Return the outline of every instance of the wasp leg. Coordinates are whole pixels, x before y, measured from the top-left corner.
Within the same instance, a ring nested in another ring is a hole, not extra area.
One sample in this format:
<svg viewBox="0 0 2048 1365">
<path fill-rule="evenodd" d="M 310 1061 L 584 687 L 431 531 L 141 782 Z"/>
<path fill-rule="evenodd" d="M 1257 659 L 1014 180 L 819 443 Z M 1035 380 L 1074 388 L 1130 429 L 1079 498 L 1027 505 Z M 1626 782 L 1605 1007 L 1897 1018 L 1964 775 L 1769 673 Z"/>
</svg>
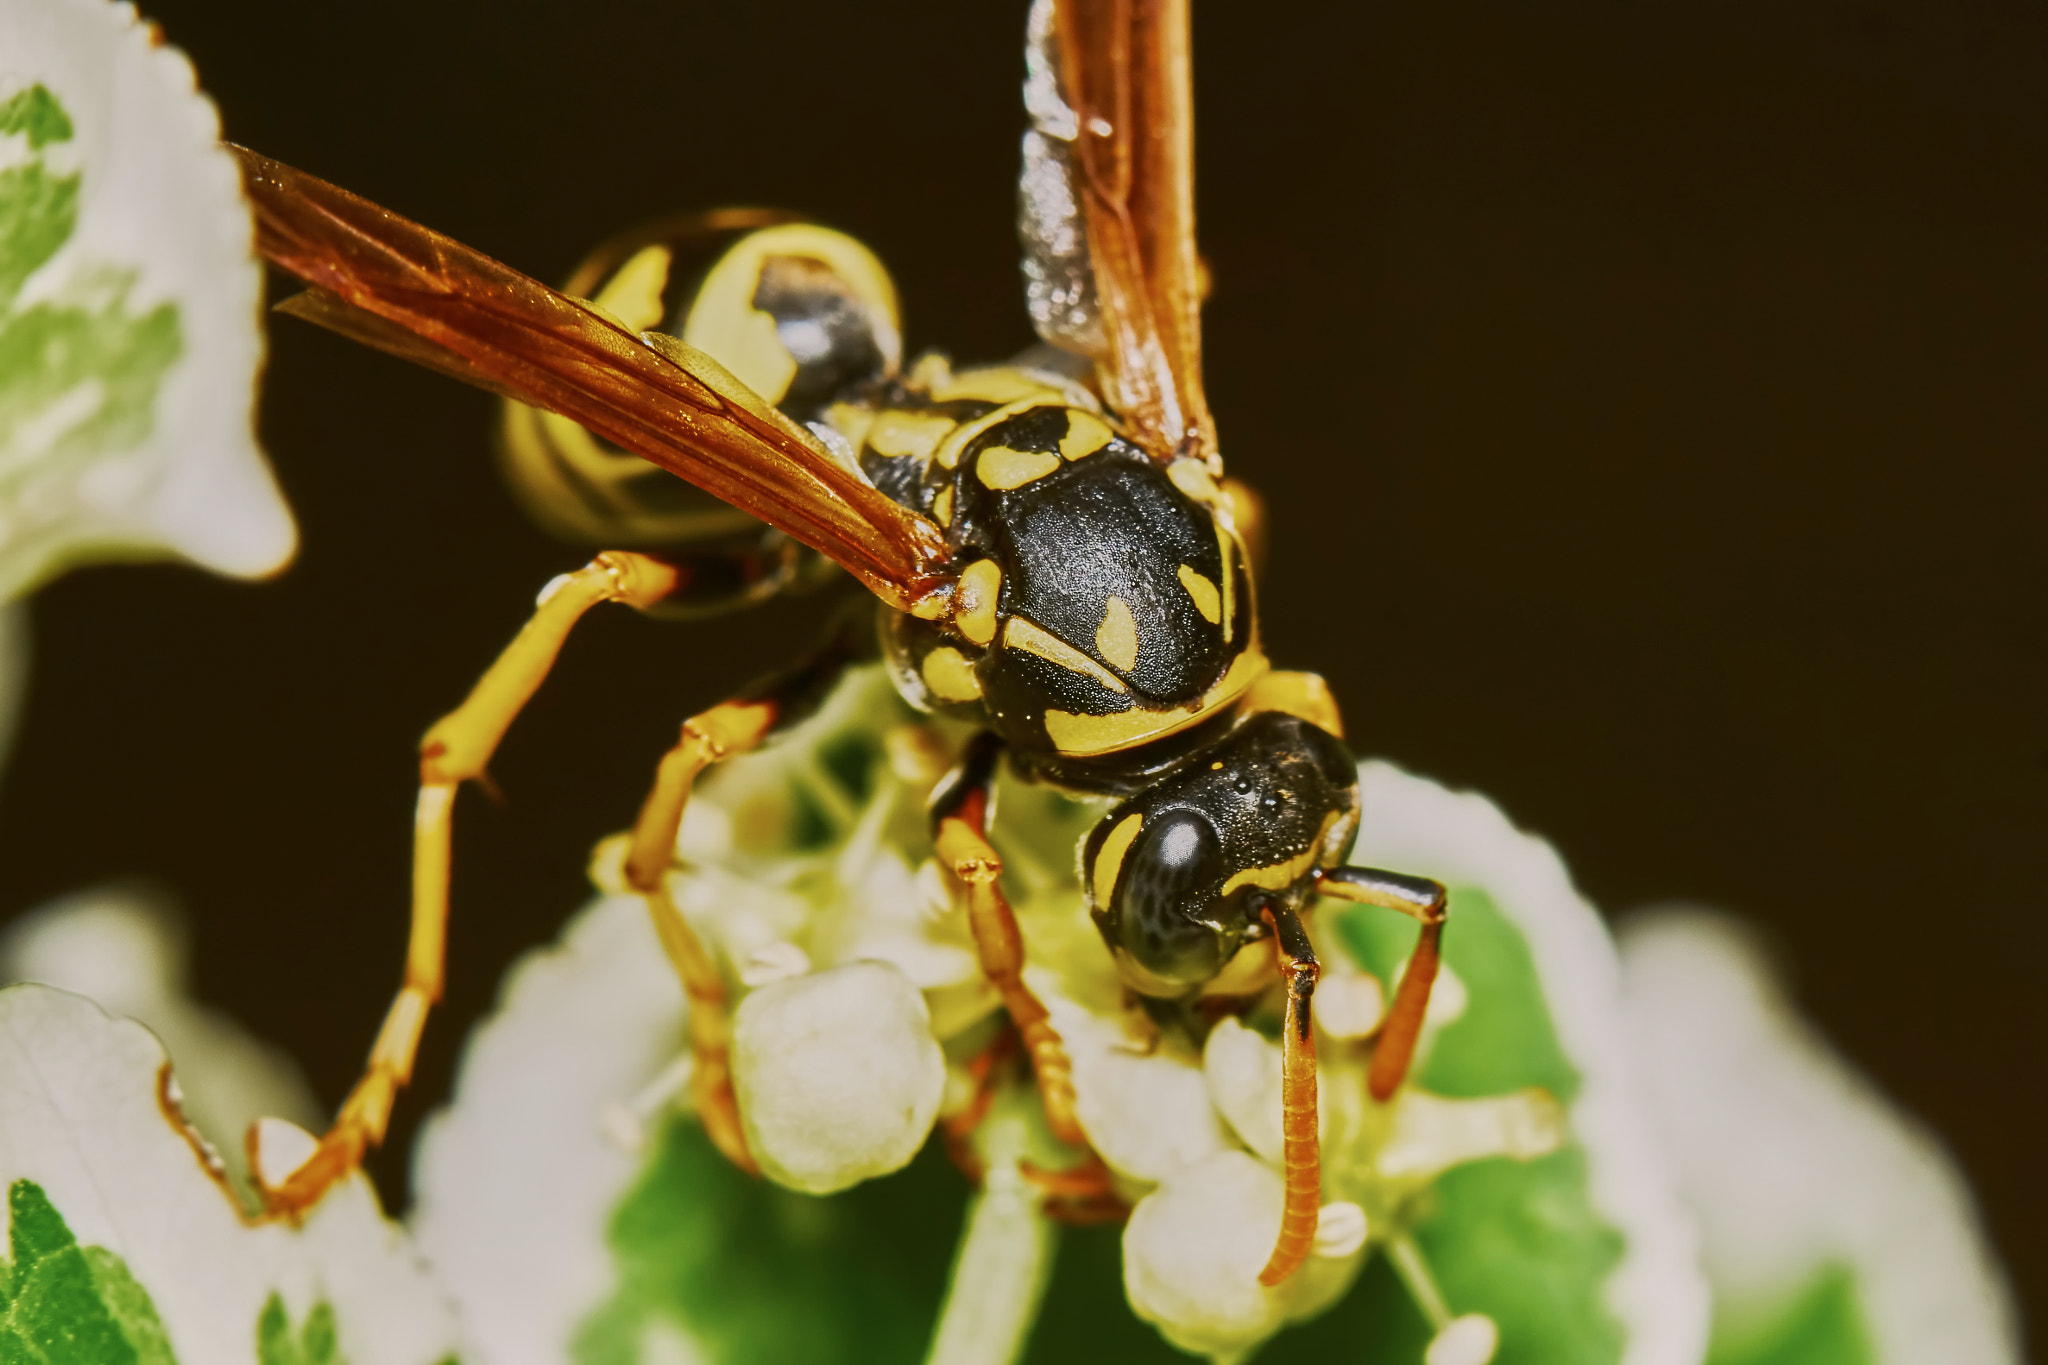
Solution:
<svg viewBox="0 0 2048 1365">
<path fill-rule="evenodd" d="M 1081 1146 L 1086 1142 L 1076 1118 L 1071 1062 L 1044 1005 L 1024 981 L 1025 947 L 1011 906 L 999 885 L 1002 861 L 986 837 L 990 790 L 1001 745 L 991 732 L 982 732 L 971 742 L 960 768 L 941 785 L 932 802 L 936 852 L 968 891 L 970 924 L 983 970 L 997 990 L 1030 1055 L 1049 1127 L 1061 1140 Z"/>
<path fill-rule="evenodd" d="M 1268 1287 L 1282 1282 L 1298 1269 L 1311 1249 L 1319 1220 L 1321 1195 L 1316 1052 L 1310 1003 L 1321 971 L 1309 938 L 1296 912 L 1281 902 L 1267 902 L 1261 916 L 1272 930 L 1278 959 L 1287 989 L 1282 1036 L 1282 1116 L 1285 1193 L 1280 1231 L 1272 1254 L 1258 1279 Z"/>
<path fill-rule="evenodd" d="M 644 898 L 662 946 L 678 976 L 690 1005 L 688 1024 L 694 1066 L 689 1086 L 698 1115 L 712 1141 L 730 1161 L 751 1174 L 758 1168 L 747 1149 L 730 1072 L 730 1024 L 726 983 L 715 962 L 668 893 L 667 882 L 685 809 L 696 780 L 712 764 L 755 748 L 781 730 L 811 715 L 850 662 L 859 657 L 869 637 L 849 614 L 813 658 L 750 687 L 744 694 L 684 721 L 679 740 L 660 761 L 653 784 L 636 821 L 625 866 L 625 881 Z"/>
<path fill-rule="evenodd" d="M 658 560 L 625 552 L 604 552 L 582 569 L 553 581 L 543 593 L 532 617 L 456 709 L 429 729 L 421 745 L 421 786 L 416 808 L 411 927 L 403 981 L 376 1038 L 364 1073 L 313 1154 L 278 1185 L 263 1184 L 264 1203 L 272 1213 L 294 1215 L 308 1209 L 329 1187 L 356 1169 L 368 1149 L 383 1139 L 398 1091 L 409 1081 L 428 1012 L 441 997 L 444 978 L 451 856 L 452 811 L 456 790 L 464 780 L 487 781 L 486 766 L 510 724 L 546 677 L 574 625 L 593 605 L 614 600 L 641 608 L 658 601 L 675 586 L 676 570 Z"/>
<path fill-rule="evenodd" d="M 1368 1076 L 1368 1088 L 1375 1101 L 1385 1102 L 1401 1084 L 1411 1063 L 1434 982 L 1439 970 L 1442 931 L 1448 919 L 1447 890 L 1436 881 L 1372 868 L 1342 867 L 1323 872 L 1320 893 L 1346 900 L 1399 911 L 1420 921 L 1423 927 L 1392 1004 L 1381 1027 Z"/>
</svg>

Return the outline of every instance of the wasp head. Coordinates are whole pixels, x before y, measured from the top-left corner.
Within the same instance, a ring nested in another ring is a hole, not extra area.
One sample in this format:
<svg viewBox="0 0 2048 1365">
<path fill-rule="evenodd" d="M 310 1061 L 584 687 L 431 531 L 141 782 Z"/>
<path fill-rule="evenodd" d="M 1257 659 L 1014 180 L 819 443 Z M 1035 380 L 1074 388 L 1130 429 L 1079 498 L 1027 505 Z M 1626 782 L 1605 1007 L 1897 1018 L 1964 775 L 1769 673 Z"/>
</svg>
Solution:
<svg viewBox="0 0 2048 1365">
<path fill-rule="evenodd" d="M 1247 940 L 1264 937 L 1261 909 L 1269 900 L 1299 905 L 1321 869 L 1342 862 L 1358 829 L 1359 809 L 1356 762 L 1340 740 L 1303 719 L 1282 712 L 1259 712 L 1100 820 L 1083 847 L 1083 873 L 1095 920 L 1131 988 L 1150 996 L 1182 997 L 1215 980 Z"/>
</svg>

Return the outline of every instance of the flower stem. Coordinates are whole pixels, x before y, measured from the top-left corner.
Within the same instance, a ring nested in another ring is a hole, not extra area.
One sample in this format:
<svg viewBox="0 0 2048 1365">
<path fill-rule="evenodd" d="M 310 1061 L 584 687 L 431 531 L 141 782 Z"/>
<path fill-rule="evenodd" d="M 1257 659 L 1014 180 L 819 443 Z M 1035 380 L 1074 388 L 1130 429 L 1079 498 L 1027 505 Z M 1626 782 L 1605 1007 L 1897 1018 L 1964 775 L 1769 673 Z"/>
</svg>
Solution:
<svg viewBox="0 0 2048 1365">
<path fill-rule="evenodd" d="M 1449 1308 L 1413 1237 L 1405 1234 L 1392 1240 L 1388 1248 L 1389 1258 L 1397 1274 L 1428 1321 L 1433 1332 L 1440 1332 L 1452 1321 Z"/>
<path fill-rule="evenodd" d="M 1039 1194 L 1018 1168 L 1028 1139 L 1028 1123 L 1021 1115 L 997 1111 L 986 1120 L 975 1138 L 987 1162 L 984 1187 L 973 1199 L 925 1365 L 1008 1365 L 1021 1355 L 1050 1274 L 1055 1228 L 1042 1209 Z"/>
</svg>

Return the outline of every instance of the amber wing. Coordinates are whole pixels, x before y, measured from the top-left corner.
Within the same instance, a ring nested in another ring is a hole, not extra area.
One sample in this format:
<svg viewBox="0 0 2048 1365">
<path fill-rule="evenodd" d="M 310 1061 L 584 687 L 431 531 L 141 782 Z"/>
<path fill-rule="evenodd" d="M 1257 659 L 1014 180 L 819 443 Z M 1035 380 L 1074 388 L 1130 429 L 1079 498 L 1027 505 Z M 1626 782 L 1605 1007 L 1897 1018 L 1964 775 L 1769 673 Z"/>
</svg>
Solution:
<svg viewBox="0 0 2048 1365">
<path fill-rule="evenodd" d="M 1199 265 L 1194 236 L 1192 106 L 1188 0 L 1054 0 L 1054 39 L 1060 94 L 1074 113 L 1070 156 L 1077 207 L 1084 222 L 1102 345 L 1122 415 L 1132 435 L 1158 458 L 1214 456 L 1215 433 L 1201 381 Z"/>
<path fill-rule="evenodd" d="M 553 411 L 790 534 L 841 564 L 888 604 L 906 610 L 943 588 L 946 547 L 937 526 L 896 504 L 834 458 L 817 439 L 760 399 L 709 356 L 663 335 L 636 334 L 599 311 L 431 230 L 305 173 L 236 147 L 256 212 L 258 252 L 316 292 L 294 310 L 355 337 L 501 394 Z"/>
</svg>

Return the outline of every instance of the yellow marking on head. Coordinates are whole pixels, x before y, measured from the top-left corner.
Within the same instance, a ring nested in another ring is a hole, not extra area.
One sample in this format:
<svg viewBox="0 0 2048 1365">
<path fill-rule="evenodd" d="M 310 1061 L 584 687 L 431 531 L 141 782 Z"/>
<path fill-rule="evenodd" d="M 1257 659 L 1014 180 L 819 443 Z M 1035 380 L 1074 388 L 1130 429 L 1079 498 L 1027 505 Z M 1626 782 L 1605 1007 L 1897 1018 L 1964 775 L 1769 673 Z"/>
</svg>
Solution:
<svg viewBox="0 0 2048 1365">
<path fill-rule="evenodd" d="M 1203 985 L 1200 993 L 1205 997 L 1253 995 L 1262 992 L 1272 985 L 1275 963 L 1270 939 L 1244 943 L 1213 979 Z"/>
<path fill-rule="evenodd" d="M 1012 616 L 1005 625 L 1003 642 L 1006 647 L 1035 655 L 1072 672 L 1086 676 L 1119 693 L 1128 691 L 1123 682 L 1101 664 L 1067 642 L 1025 618 Z"/>
<path fill-rule="evenodd" d="M 935 453 L 934 458 L 941 468 L 950 470 L 956 468 L 968 444 L 997 425 L 1025 412 L 1048 405 L 1040 398 L 1024 398 L 1008 404 L 958 427 L 943 440 Z"/>
<path fill-rule="evenodd" d="M 867 447 L 884 458 L 914 457 L 927 461 L 942 439 L 957 425 L 953 419 L 941 415 L 892 409 L 876 414 L 867 434 Z"/>
<path fill-rule="evenodd" d="M 934 518 L 942 527 L 950 527 L 952 518 L 954 499 L 954 487 L 949 482 L 939 490 L 933 499 L 932 510 Z"/>
<path fill-rule="evenodd" d="M 1254 646 L 1240 654 L 1220 681 L 1190 706 L 1161 711 L 1134 709 L 1103 715 L 1078 715 L 1048 708 L 1044 715 L 1047 734 L 1058 751 L 1069 756 L 1086 757 L 1121 751 L 1177 733 L 1201 722 L 1234 703 L 1270 665 L 1264 655 Z"/>
<path fill-rule="evenodd" d="M 1221 621 L 1220 593 L 1216 585 L 1205 576 L 1187 564 L 1181 564 L 1177 571 L 1179 580 L 1202 616 L 1212 624 Z"/>
<path fill-rule="evenodd" d="M 1019 451 L 1006 446 L 994 446 L 980 451 L 975 468 L 977 476 L 984 485 L 994 490 L 1010 490 L 1027 485 L 1058 469 L 1061 463 L 1059 456 L 1044 452 Z"/>
<path fill-rule="evenodd" d="M 1102 620 L 1095 634 L 1096 649 L 1113 667 L 1127 674 L 1134 667 L 1139 651 L 1135 619 L 1129 605 L 1118 596 L 1112 595 L 1107 600 Z"/>
<path fill-rule="evenodd" d="M 1170 480 L 1190 499 L 1206 505 L 1214 504 L 1219 496 L 1219 490 L 1204 461 L 1194 458 L 1180 458 L 1169 464 L 1166 471 Z"/>
<path fill-rule="evenodd" d="M 1106 423 L 1088 413 L 1075 409 L 1068 409 L 1068 431 L 1059 443 L 1060 456 L 1068 460 L 1077 460 L 1096 453 L 1107 446 L 1113 437 L 1113 433 Z"/>
<path fill-rule="evenodd" d="M 1024 372 L 1007 366 L 974 368 L 957 374 L 948 374 L 943 381 L 932 384 L 928 392 L 934 402 L 974 400 L 1006 404 L 1023 399 L 1041 399 L 1057 404 L 1064 404 L 1067 397 L 1064 391 Z"/>
<path fill-rule="evenodd" d="M 629 258 L 610 278 L 592 301 L 609 313 L 635 333 L 658 328 L 664 319 L 666 310 L 663 298 L 673 257 L 670 248 L 658 244 L 645 247 Z"/>
<path fill-rule="evenodd" d="M 795 375 L 798 363 L 782 345 L 775 318 L 753 306 L 763 271 L 772 257 L 793 257 L 819 261 L 843 281 L 869 313 L 884 360 L 884 373 L 894 375 L 900 362 L 899 310 L 892 280 L 872 252 L 848 235 L 812 224 L 795 223 L 760 229 L 743 236 L 712 266 L 691 305 L 682 340 L 716 358 L 742 382 L 772 404 L 783 399 Z"/>
<path fill-rule="evenodd" d="M 1093 889 L 1096 907 L 1107 910 L 1123 860 L 1141 828 L 1144 818 L 1142 813 L 1133 813 L 1115 826 L 1105 838 L 1095 860 L 1091 885 Z"/>
<path fill-rule="evenodd" d="M 1308 872 L 1323 849 L 1326 838 L 1340 817 L 1340 811 L 1330 811 L 1326 815 L 1321 827 L 1313 842 L 1301 853 L 1280 863 L 1240 871 L 1227 880 L 1220 894 L 1226 897 L 1241 886 L 1250 885 L 1269 890 L 1283 890 L 1301 879 Z"/>
<path fill-rule="evenodd" d="M 976 645 L 986 647 L 994 640 L 997 627 L 997 608 L 1003 576 L 1000 567 L 990 558 L 975 562 L 962 572 L 955 593 L 954 624 L 963 636 Z"/>
<path fill-rule="evenodd" d="M 958 649 L 948 646 L 939 646 L 926 655 L 920 669 L 924 681 L 933 694 L 945 700 L 957 702 L 971 702 L 981 698 L 981 687 L 973 666 Z"/>
<path fill-rule="evenodd" d="M 1341 739 L 1343 735 L 1341 715 L 1328 684 L 1320 675 L 1294 671 L 1275 671 L 1265 675 L 1245 694 L 1244 714 L 1266 711 L 1274 711 L 1297 716 Z"/>
</svg>

